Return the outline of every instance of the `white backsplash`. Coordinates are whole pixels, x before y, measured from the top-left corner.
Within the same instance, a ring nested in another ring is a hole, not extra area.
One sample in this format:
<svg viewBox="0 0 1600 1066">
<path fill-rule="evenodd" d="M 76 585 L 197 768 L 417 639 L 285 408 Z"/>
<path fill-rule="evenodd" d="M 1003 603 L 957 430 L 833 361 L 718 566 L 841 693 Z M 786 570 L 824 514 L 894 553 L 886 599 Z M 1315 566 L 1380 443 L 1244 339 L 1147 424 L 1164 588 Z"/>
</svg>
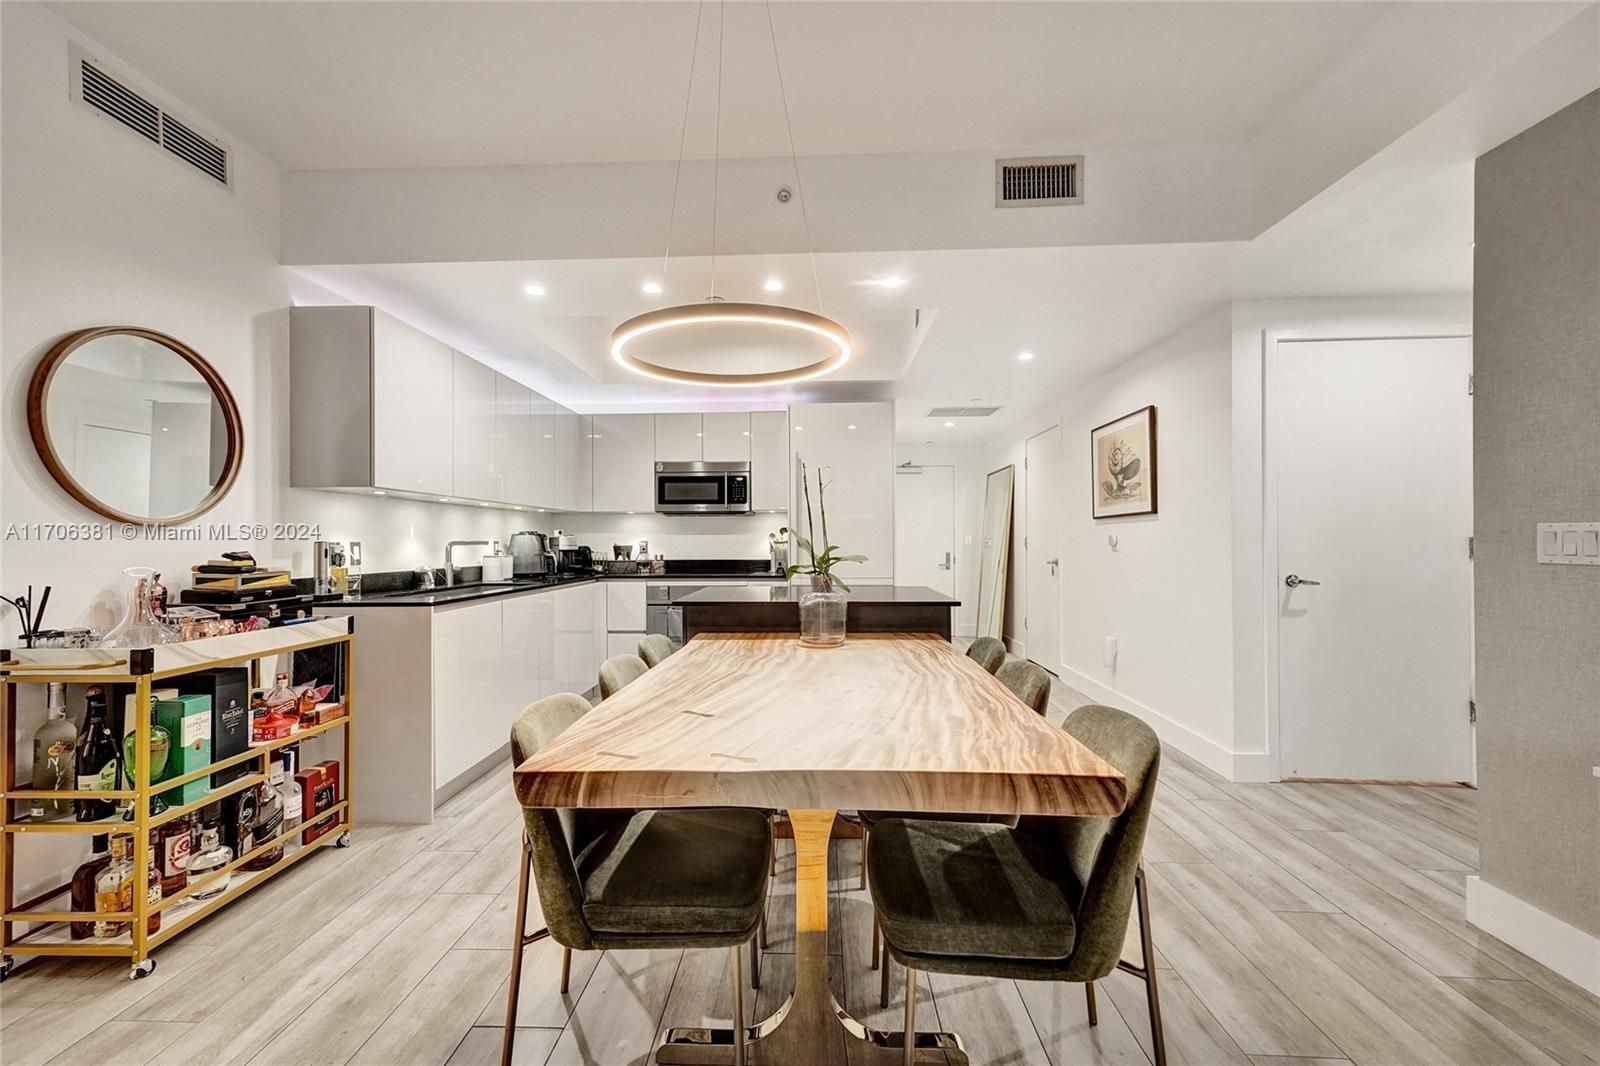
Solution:
<svg viewBox="0 0 1600 1066">
<path fill-rule="evenodd" d="M 534 527 L 549 533 L 558 528 L 577 535 L 579 543 L 591 548 L 597 559 L 611 559 L 613 544 L 634 542 L 642 538 L 648 540 L 650 555 L 660 554 L 670 559 L 762 559 L 768 556 L 768 535 L 787 524 L 787 515 L 762 513 L 744 516 L 576 514 L 536 517 L 547 522 L 547 529 L 535 522 Z"/>
</svg>

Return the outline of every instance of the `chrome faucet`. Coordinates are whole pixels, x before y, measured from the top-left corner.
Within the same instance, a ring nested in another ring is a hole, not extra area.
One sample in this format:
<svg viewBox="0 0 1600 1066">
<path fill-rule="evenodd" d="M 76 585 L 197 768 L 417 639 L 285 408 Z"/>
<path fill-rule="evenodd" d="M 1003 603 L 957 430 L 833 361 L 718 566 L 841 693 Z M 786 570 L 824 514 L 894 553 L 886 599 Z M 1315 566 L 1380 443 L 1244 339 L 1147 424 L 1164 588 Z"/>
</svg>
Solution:
<svg viewBox="0 0 1600 1066">
<path fill-rule="evenodd" d="M 489 541 L 451 541 L 446 544 L 444 553 L 445 559 L 444 569 L 446 586 L 453 586 L 455 582 L 455 567 L 453 563 L 453 550 L 461 546 L 475 546 L 489 547 Z"/>
</svg>

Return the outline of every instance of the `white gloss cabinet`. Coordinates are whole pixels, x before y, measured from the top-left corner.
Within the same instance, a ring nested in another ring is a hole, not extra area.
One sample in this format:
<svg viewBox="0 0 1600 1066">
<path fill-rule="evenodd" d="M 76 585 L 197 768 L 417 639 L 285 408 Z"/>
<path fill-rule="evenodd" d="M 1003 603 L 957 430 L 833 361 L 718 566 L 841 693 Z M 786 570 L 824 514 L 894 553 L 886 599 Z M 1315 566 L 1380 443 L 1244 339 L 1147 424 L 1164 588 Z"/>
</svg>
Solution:
<svg viewBox="0 0 1600 1066">
<path fill-rule="evenodd" d="M 530 496 L 525 502 L 544 508 L 558 507 L 553 469 L 556 446 L 556 403 L 545 396 L 531 390 L 531 406 L 530 459 L 533 474 Z"/>
<path fill-rule="evenodd" d="M 531 453 L 531 442 L 534 431 L 533 402 L 538 397 L 527 387 L 495 372 L 495 465 L 496 491 L 489 499 L 519 503 L 533 502 L 533 477 L 535 469 Z"/>
<path fill-rule="evenodd" d="M 573 510 L 583 512 L 594 510 L 593 503 L 594 430 L 592 415 L 575 415 L 577 432 L 576 461 L 574 465 Z"/>
<path fill-rule="evenodd" d="M 784 510 L 789 507 L 791 459 L 789 443 L 789 415 L 787 411 L 759 411 L 749 413 L 751 478 L 752 482 L 752 509 L 758 511 Z"/>
<path fill-rule="evenodd" d="M 866 554 L 866 563 L 841 565 L 840 574 L 847 582 L 892 583 L 894 535 L 894 419 L 892 403 L 792 404 L 789 411 L 791 455 L 798 476 L 798 459 L 806 463 L 814 517 L 818 522 L 816 482 L 818 468 L 826 468 L 829 539 L 846 554 Z M 799 484 L 791 484 L 792 507 L 789 525 L 807 535 L 805 501 Z"/>
<path fill-rule="evenodd" d="M 547 500 L 535 501 L 560 511 L 570 512 L 579 510 L 578 493 L 579 416 L 564 407 L 552 403 L 548 429 L 552 436 L 548 470 L 551 488 Z M 586 502 L 581 509 L 587 509 Z"/>
<path fill-rule="evenodd" d="M 705 462 L 750 462 L 752 457 L 751 446 L 751 412 L 715 412 L 702 415 L 702 457 Z"/>
<path fill-rule="evenodd" d="M 612 580 L 605 583 L 607 602 L 607 631 L 612 632 L 629 632 L 642 635 L 647 623 L 646 594 L 646 579 Z"/>
<path fill-rule="evenodd" d="M 506 698 L 511 681 L 503 652 L 503 617 L 500 599 L 432 611 L 433 690 L 432 732 L 434 744 L 433 787 L 438 790 L 456 779 L 508 742 L 510 723 Z"/>
<path fill-rule="evenodd" d="M 453 362 L 453 484 L 451 495 L 476 500 L 493 500 L 499 498 L 500 485 L 496 470 L 495 435 L 496 371 L 456 351 Z"/>
<path fill-rule="evenodd" d="M 654 512 L 655 416 L 650 414 L 595 414 L 592 418 L 593 512 Z"/>
<path fill-rule="evenodd" d="M 654 415 L 654 462 L 698 462 L 703 460 L 703 415 L 696 413 L 663 413 Z"/>
</svg>

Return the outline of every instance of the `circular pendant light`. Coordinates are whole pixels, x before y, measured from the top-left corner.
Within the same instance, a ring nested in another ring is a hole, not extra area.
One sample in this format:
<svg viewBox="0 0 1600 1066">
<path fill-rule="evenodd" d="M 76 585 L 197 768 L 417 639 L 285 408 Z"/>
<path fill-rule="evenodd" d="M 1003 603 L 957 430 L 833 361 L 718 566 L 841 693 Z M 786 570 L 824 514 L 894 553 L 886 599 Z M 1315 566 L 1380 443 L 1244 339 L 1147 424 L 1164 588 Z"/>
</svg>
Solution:
<svg viewBox="0 0 1600 1066">
<path fill-rule="evenodd" d="M 772 386 L 797 382 L 827 375 L 845 364 L 852 354 L 851 337 L 843 327 L 828 318 L 802 310 L 762 304 L 709 301 L 702 304 L 671 307 L 636 316 L 619 325 L 611 334 L 612 359 L 628 370 L 652 379 L 683 384 L 722 387 Z"/>
<path fill-rule="evenodd" d="M 717 222 L 720 150 L 714 152 L 711 224 L 711 294 L 705 302 L 658 309 L 630 318 L 612 330 L 610 352 L 615 363 L 646 378 L 687 385 L 721 387 L 775 386 L 813 379 L 839 370 L 853 355 L 851 336 L 840 324 L 818 313 L 776 305 L 724 301 L 716 292 Z M 765 7 L 801 213 L 819 308 L 822 300 L 809 227 L 769 1 Z M 669 263 L 702 18 L 705 4 L 698 5 L 679 152 L 668 222 L 668 245 L 661 269 L 664 277 Z M 718 4 L 716 147 L 720 149 L 720 131 L 723 22 L 726 4 Z"/>
</svg>

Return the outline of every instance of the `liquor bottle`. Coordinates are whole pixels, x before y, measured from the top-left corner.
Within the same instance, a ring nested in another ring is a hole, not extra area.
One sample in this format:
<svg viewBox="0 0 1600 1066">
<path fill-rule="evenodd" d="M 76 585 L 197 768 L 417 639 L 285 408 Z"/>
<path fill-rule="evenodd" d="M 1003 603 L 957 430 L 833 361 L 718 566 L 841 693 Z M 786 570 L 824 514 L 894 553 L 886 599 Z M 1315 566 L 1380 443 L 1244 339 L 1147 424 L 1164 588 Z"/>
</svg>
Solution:
<svg viewBox="0 0 1600 1066">
<path fill-rule="evenodd" d="M 106 696 L 103 687 L 94 684 L 86 692 L 86 714 L 76 753 L 77 789 L 81 791 L 115 791 L 119 782 L 121 759 L 121 747 L 116 741 L 108 722 Z M 112 800 L 79 799 L 74 801 L 77 821 L 84 822 L 107 818 L 115 812 L 116 804 Z"/>
<path fill-rule="evenodd" d="M 196 882 L 231 862 L 234 856 L 232 850 L 221 843 L 218 828 L 208 826 L 201 830 L 200 849 L 190 857 L 188 873 Z M 192 893 L 192 899 L 203 900 L 210 899 L 220 895 L 226 890 L 231 876 L 221 876 L 213 883 Z"/>
<path fill-rule="evenodd" d="M 76 788 L 76 748 L 78 737 L 76 728 L 66 716 L 64 683 L 51 682 L 48 686 L 47 720 L 35 732 L 33 747 L 33 786 L 34 790 L 71 791 Z M 65 799 L 36 799 L 31 802 L 30 817 L 43 820 L 64 817 L 74 811 L 73 801 Z"/>
<path fill-rule="evenodd" d="M 106 835 L 95 835 L 92 839 L 92 854 L 90 859 L 84 863 L 75 871 L 70 884 L 71 910 L 76 911 L 91 912 L 97 909 L 96 883 L 98 876 L 112 861 L 108 849 L 108 841 Z M 86 939 L 94 935 L 94 921 L 74 921 L 69 924 L 70 938 L 74 940 Z"/>
<path fill-rule="evenodd" d="M 156 864 L 155 831 L 151 831 L 150 848 L 147 851 L 146 886 L 147 912 L 147 934 L 154 934 L 160 929 L 162 914 L 155 909 L 163 900 L 163 891 L 160 876 Z"/>
<path fill-rule="evenodd" d="M 287 673 L 281 672 L 276 675 L 275 687 L 266 695 L 268 714 L 276 713 L 297 720 L 299 716 L 298 695 L 289 686 Z"/>
<path fill-rule="evenodd" d="M 112 835 L 110 843 L 111 861 L 96 877 L 96 910 L 103 912 L 131 912 L 133 887 L 132 838 L 122 834 Z M 129 923 L 98 918 L 94 923 L 93 934 L 95 938 L 112 938 L 129 931 Z"/>
<path fill-rule="evenodd" d="M 283 830 L 284 810 L 282 798 L 269 782 L 264 782 L 256 787 L 256 817 L 251 837 L 251 848 L 258 847 L 278 837 Z M 249 871 L 256 871 L 268 868 L 283 858 L 285 851 L 284 845 L 280 843 L 243 864 L 240 868 Z"/>
<path fill-rule="evenodd" d="M 156 832 L 157 842 L 154 849 L 163 897 L 174 895 L 187 887 L 196 826 L 195 816 L 191 814 L 175 819 L 162 825 Z"/>
<path fill-rule="evenodd" d="M 297 831 L 303 819 L 303 799 L 302 790 L 295 776 L 294 767 L 296 752 L 287 748 L 283 753 L 282 771 L 281 777 L 276 786 L 282 801 L 284 814 L 282 828 L 284 832 L 293 834 L 286 839 L 286 846 L 298 847 L 301 842 Z"/>
</svg>

